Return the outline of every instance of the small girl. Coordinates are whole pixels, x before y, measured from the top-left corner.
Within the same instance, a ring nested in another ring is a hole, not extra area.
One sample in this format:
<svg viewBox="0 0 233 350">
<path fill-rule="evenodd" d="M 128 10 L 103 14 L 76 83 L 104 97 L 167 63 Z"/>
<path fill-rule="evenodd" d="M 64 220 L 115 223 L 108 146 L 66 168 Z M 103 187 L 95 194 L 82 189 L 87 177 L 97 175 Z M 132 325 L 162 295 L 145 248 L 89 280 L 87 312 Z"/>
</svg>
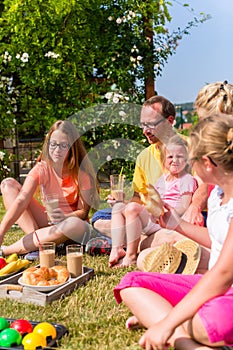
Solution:
<svg viewBox="0 0 233 350">
<path fill-rule="evenodd" d="M 152 221 L 151 215 L 147 211 L 144 206 L 134 202 L 131 202 L 126 205 L 122 203 L 115 204 L 113 208 L 111 228 L 112 240 L 112 248 L 109 260 L 109 267 L 125 267 L 136 264 L 139 243 L 141 234 L 148 236 L 161 229 L 160 225 Z M 159 193 L 163 202 L 176 209 L 177 212 L 181 217 L 191 202 L 192 196 L 197 187 L 196 180 L 188 173 L 187 154 L 186 142 L 180 136 L 175 135 L 170 140 L 166 146 L 163 146 L 161 153 L 161 161 L 164 166 L 166 173 L 157 180 L 155 187 Z M 123 247 L 125 237 L 126 235 L 126 253 Z"/>
<path fill-rule="evenodd" d="M 232 115 L 217 114 L 200 121 L 190 136 L 190 159 L 197 174 L 206 183 L 213 183 L 216 187 L 211 192 L 208 202 L 208 210 L 207 227 L 200 227 L 189 223 L 181 219 L 174 209 L 168 210 L 161 219 L 161 224 L 169 228 L 175 229 L 182 234 L 204 246 L 211 249 L 209 264 L 209 270 L 203 275 L 164 274 L 145 272 L 132 272 L 127 274 L 115 289 L 115 296 L 118 303 L 122 300 L 134 314 L 127 322 L 128 327 L 143 326 L 148 329 L 138 342 L 143 349 L 166 349 L 171 346 L 178 350 L 189 349 L 211 349 L 228 345 L 233 347 L 233 271 L 232 267 L 233 261 L 233 120 Z"/>
</svg>

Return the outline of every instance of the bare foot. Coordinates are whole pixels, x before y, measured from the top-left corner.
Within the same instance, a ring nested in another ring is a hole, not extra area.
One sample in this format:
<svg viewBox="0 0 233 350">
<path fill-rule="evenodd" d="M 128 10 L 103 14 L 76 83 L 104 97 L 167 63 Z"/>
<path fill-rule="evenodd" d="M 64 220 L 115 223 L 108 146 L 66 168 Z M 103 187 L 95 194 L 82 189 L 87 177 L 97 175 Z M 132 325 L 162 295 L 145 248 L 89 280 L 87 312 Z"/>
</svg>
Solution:
<svg viewBox="0 0 233 350">
<path fill-rule="evenodd" d="M 122 268 L 129 267 L 135 265 L 136 265 L 137 262 L 136 259 L 131 260 L 131 259 L 124 257 L 124 258 L 119 260 L 118 263 L 113 266 L 113 268 Z"/>
<path fill-rule="evenodd" d="M 120 259 L 124 258 L 125 254 L 126 254 L 125 250 L 121 247 L 115 247 L 113 248 L 112 248 L 109 259 L 109 266 L 110 268 L 117 264 L 118 263 Z"/>
<path fill-rule="evenodd" d="M 143 328 L 143 326 L 138 320 L 136 317 L 137 316 L 132 316 L 128 318 L 126 322 L 126 327 L 128 330 L 132 330 L 140 328 Z"/>
</svg>

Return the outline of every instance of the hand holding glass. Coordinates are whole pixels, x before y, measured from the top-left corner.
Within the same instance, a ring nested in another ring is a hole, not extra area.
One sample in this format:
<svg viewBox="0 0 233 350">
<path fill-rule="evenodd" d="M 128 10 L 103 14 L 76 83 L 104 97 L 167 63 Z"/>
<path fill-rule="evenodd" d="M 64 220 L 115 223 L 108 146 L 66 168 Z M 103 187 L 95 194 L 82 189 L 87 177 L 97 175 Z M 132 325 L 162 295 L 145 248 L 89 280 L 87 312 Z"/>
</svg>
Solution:
<svg viewBox="0 0 233 350">
<path fill-rule="evenodd" d="M 45 201 L 46 210 L 48 217 L 48 221 L 50 225 L 53 225 L 54 223 L 52 219 L 53 210 L 58 208 L 59 206 L 59 200 L 57 195 L 55 194 L 50 194 L 52 195 L 47 195 Z"/>
</svg>

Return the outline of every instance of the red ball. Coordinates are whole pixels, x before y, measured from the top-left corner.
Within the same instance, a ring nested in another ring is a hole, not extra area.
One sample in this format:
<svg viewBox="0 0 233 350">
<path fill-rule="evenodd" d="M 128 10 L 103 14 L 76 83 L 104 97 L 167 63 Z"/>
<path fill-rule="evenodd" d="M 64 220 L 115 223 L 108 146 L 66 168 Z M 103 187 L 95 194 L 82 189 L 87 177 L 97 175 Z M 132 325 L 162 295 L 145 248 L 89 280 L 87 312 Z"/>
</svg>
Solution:
<svg viewBox="0 0 233 350">
<path fill-rule="evenodd" d="M 13 321 L 10 326 L 10 328 L 12 328 L 16 330 L 22 335 L 24 335 L 32 332 L 33 331 L 33 327 L 31 323 L 28 321 L 23 319 L 20 319 Z"/>
<path fill-rule="evenodd" d="M 1 257 L 0 258 L 0 269 L 1 269 L 7 265 L 7 263 L 5 259 Z"/>
</svg>

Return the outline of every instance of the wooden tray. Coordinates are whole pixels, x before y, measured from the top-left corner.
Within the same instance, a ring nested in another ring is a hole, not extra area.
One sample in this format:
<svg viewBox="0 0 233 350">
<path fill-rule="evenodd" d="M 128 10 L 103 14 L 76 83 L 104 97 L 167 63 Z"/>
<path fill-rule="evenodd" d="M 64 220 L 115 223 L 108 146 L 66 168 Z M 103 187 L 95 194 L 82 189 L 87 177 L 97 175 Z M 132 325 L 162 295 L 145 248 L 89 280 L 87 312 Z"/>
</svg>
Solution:
<svg viewBox="0 0 233 350">
<path fill-rule="evenodd" d="M 84 284 L 91 278 L 94 276 L 94 269 L 89 268 L 84 266 L 83 269 L 83 274 L 80 276 L 75 278 L 71 278 L 67 283 L 56 289 L 52 291 L 48 292 L 40 292 L 32 289 L 28 287 L 24 287 L 18 284 L 18 279 L 22 276 L 22 272 L 14 275 L 1 281 L 0 282 L 0 299 L 6 298 L 13 299 L 20 302 L 25 303 L 31 303 L 43 306 L 45 306 L 53 301 L 70 294 L 75 289 Z"/>
</svg>

